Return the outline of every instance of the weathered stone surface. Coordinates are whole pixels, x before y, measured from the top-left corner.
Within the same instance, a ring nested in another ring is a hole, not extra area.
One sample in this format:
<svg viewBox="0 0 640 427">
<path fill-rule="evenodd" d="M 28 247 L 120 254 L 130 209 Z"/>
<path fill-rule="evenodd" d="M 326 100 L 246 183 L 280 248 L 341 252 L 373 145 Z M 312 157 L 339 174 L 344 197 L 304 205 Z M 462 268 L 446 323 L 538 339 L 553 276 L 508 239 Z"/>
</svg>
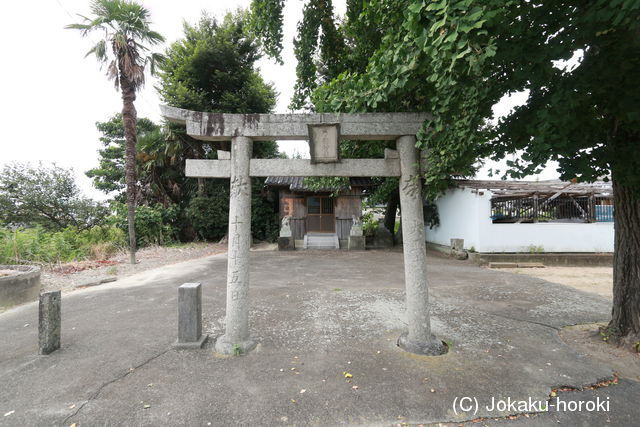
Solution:
<svg viewBox="0 0 640 427">
<path fill-rule="evenodd" d="M 291 216 L 289 215 L 283 217 L 279 234 L 280 237 L 292 237 L 292 233 L 290 225 L 290 222 Z"/>
<path fill-rule="evenodd" d="M 208 336 L 202 334 L 202 292 L 200 283 L 185 283 L 178 288 L 178 339 L 174 346 L 178 348 L 201 348 Z"/>
<path fill-rule="evenodd" d="M 408 332 L 402 334 L 398 340 L 398 345 L 407 351 L 420 354 L 436 355 L 445 353 L 447 349 L 442 343 L 431 334 L 431 329 L 429 313 L 429 298 L 427 280 L 426 246 L 424 236 L 424 225 L 421 181 L 418 166 L 418 154 L 415 144 L 415 136 L 403 136 L 397 139 L 397 146 L 400 157 L 402 174 L 399 185 L 402 220 L 403 247 L 405 276 L 407 321 Z"/>
<path fill-rule="evenodd" d="M 0 309 L 5 309 L 20 304 L 37 300 L 40 290 L 40 278 L 41 272 L 39 268 L 33 266 L 19 265 L 0 265 L 0 270 L 9 270 L 16 273 L 5 276 L 0 276 Z"/>
<path fill-rule="evenodd" d="M 228 246 L 226 312 L 225 323 L 225 334 L 217 339 L 215 347 L 216 351 L 223 354 L 231 354 L 246 353 L 255 347 L 255 342 L 249 337 L 249 286 L 250 282 L 249 271 L 249 263 L 251 239 L 251 184 L 249 172 L 249 164 L 252 153 L 252 139 L 241 136 L 232 140 L 231 171 Z"/>
<path fill-rule="evenodd" d="M 459 251 L 464 249 L 464 239 L 456 238 L 451 238 L 450 241 L 451 249 L 453 250 L 457 250 Z"/>
<path fill-rule="evenodd" d="M 514 262 L 492 262 L 488 264 L 489 269 L 490 268 L 517 268 L 518 264 Z"/>
<path fill-rule="evenodd" d="M 517 263 L 517 267 L 520 268 L 545 268 L 544 264 L 540 263 L 531 262 L 529 263 L 523 262 L 525 263 Z"/>
<path fill-rule="evenodd" d="M 361 140 L 392 140 L 402 135 L 416 134 L 430 115 L 425 113 L 367 113 L 355 114 L 333 113 L 295 114 L 239 114 L 205 113 L 186 110 L 168 106 L 161 106 L 162 115 L 170 121 L 186 125 L 187 134 L 197 139 L 206 140 L 230 140 L 237 136 L 243 135 L 257 141 L 264 140 L 303 140 L 309 138 L 308 125 L 321 124 L 340 124 L 340 139 Z"/>
<path fill-rule="evenodd" d="M 309 141 L 311 164 L 320 163 L 334 163 L 340 161 L 339 148 L 340 124 L 315 124 L 313 125 L 308 125 L 309 133 Z"/>
<path fill-rule="evenodd" d="M 348 239 L 348 250 L 365 250 L 366 248 L 366 240 L 364 236 L 360 235 L 361 236 L 349 236 Z"/>
<path fill-rule="evenodd" d="M 352 215 L 352 225 L 350 231 L 350 236 L 363 236 L 362 220 L 358 217 L 355 216 L 357 215 Z"/>
<path fill-rule="evenodd" d="M 450 253 L 450 256 L 458 260 L 464 260 L 468 259 L 469 256 L 467 251 L 465 250 L 460 250 L 452 249 Z"/>
<path fill-rule="evenodd" d="M 340 163 L 321 163 L 313 164 L 307 159 L 250 159 L 250 175 L 258 177 L 277 176 L 326 176 L 359 177 L 382 176 L 391 177 L 400 175 L 400 164 L 398 159 L 391 158 L 387 159 L 342 159 Z M 185 172 L 187 177 L 208 178 L 229 178 L 231 174 L 231 164 L 229 160 L 217 160 L 187 159 Z"/>
<path fill-rule="evenodd" d="M 288 237 L 280 236 L 278 239 L 278 250 L 283 251 L 290 250 L 294 250 L 295 248 L 295 241 L 293 237 Z"/>
<path fill-rule="evenodd" d="M 52 291 L 40 294 L 39 301 L 39 354 L 46 355 L 60 348 L 61 336 L 61 291 Z"/>
</svg>

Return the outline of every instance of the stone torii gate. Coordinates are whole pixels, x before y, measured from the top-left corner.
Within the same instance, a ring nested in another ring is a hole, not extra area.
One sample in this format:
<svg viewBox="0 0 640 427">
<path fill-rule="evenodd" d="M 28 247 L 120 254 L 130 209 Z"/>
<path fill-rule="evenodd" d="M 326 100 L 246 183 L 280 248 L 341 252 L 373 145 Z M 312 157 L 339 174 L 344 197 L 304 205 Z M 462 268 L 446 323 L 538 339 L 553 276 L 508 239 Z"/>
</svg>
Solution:
<svg viewBox="0 0 640 427">
<path fill-rule="evenodd" d="M 422 192 L 419 167 L 420 157 L 416 148 L 416 134 L 429 115 L 421 113 L 309 114 L 228 114 L 196 112 L 161 105 L 162 115 L 170 121 L 186 125 L 186 133 L 196 139 L 207 141 L 232 141 L 230 158 L 214 160 L 187 160 L 186 173 L 187 177 L 210 178 L 230 178 L 229 237 L 227 275 L 225 334 L 217 339 L 215 347 L 219 353 L 234 354 L 239 350 L 245 353 L 254 348 L 256 343 L 250 336 L 248 319 L 249 307 L 249 252 L 251 241 L 251 177 L 281 176 L 400 177 L 400 193 L 408 330 L 399 337 L 398 345 L 407 351 L 420 354 L 437 355 L 446 352 L 446 346 L 431 333 L 427 284 Z M 311 159 L 251 159 L 253 142 L 268 140 L 310 140 Z M 339 159 L 338 146 L 340 139 L 357 140 L 396 140 L 397 151 L 387 151 L 384 159 Z"/>
</svg>

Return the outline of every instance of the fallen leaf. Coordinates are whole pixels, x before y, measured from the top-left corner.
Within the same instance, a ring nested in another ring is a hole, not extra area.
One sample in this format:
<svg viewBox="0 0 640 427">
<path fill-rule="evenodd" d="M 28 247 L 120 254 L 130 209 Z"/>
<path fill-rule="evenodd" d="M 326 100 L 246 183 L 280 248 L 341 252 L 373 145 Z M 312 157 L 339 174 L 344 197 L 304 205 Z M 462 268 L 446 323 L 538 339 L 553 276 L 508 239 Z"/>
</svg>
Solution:
<svg viewBox="0 0 640 427">
<path fill-rule="evenodd" d="M 306 389 L 301 389 L 300 392 L 300 394 L 302 394 L 306 392 Z"/>
<path fill-rule="evenodd" d="M 152 405 L 146 404 L 143 406 L 143 409 L 149 409 L 151 406 Z"/>
<path fill-rule="evenodd" d="M 12 410 L 4 414 L 4 417 L 6 417 L 11 415 L 16 412 L 14 411 L 16 410 Z"/>
<path fill-rule="evenodd" d="M 557 395 L 558 394 L 554 391 L 553 390 L 550 394 L 551 397 L 556 397 Z"/>
<path fill-rule="evenodd" d="M 76 423 L 74 423 L 69 426 L 70 427 L 76 427 Z"/>
<path fill-rule="evenodd" d="M 146 386 L 148 387 L 152 387 L 153 385 L 153 383 L 150 383 Z"/>
<path fill-rule="evenodd" d="M 344 377 L 347 378 L 351 378 L 354 376 L 348 372 L 343 372 Z"/>
<path fill-rule="evenodd" d="M 296 403 L 296 400 L 295 399 L 291 399 L 291 403 Z"/>
</svg>

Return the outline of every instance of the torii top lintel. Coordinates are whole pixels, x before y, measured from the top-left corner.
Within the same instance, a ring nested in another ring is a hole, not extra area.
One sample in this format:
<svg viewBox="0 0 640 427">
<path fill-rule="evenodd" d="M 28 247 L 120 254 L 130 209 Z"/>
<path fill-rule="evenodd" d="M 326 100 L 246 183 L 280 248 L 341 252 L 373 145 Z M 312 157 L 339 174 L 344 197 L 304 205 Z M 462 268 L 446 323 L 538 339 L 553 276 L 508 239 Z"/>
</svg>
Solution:
<svg viewBox="0 0 640 427">
<path fill-rule="evenodd" d="M 338 113 L 290 114 L 231 114 L 198 112 L 161 105 L 161 113 L 168 121 L 186 125 L 187 134 L 197 139 L 211 141 L 225 141 L 237 136 L 249 137 L 255 140 L 303 140 L 309 138 L 308 125 L 329 124 L 340 124 L 340 139 L 363 140 L 392 140 L 404 135 L 415 135 L 430 116 L 428 113 L 360 113 L 356 114 Z"/>
</svg>

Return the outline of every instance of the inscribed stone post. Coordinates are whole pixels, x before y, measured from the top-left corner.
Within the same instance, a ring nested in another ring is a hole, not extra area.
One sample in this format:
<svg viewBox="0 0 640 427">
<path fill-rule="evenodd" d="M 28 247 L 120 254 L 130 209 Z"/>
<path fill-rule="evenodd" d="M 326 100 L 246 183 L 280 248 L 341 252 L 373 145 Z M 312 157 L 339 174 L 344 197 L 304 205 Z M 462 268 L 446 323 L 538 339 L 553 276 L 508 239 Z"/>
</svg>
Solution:
<svg viewBox="0 0 640 427">
<path fill-rule="evenodd" d="M 225 334 L 218 338 L 215 347 L 218 352 L 224 354 L 234 354 L 247 352 L 255 346 L 255 342 L 250 339 L 248 319 L 249 305 L 249 260 L 251 240 L 251 184 L 249 168 L 252 151 L 252 139 L 240 136 L 232 138 L 230 189 L 230 195 L 228 247 L 227 282 Z"/>
<path fill-rule="evenodd" d="M 424 228 L 422 190 L 418 164 L 418 154 L 415 144 L 415 136 L 400 136 L 397 141 L 397 148 L 399 153 L 401 170 L 400 187 L 400 201 L 401 205 L 404 261 L 406 294 L 406 303 L 408 331 L 401 335 L 398 341 L 400 347 L 410 352 L 421 354 L 435 355 L 444 353 L 446 349 L 441 341 L 435 338 L 431 333 L 429 311 L 429 302 L 427 278 L 426 246 L 424 236 Z"/>
</svg>

